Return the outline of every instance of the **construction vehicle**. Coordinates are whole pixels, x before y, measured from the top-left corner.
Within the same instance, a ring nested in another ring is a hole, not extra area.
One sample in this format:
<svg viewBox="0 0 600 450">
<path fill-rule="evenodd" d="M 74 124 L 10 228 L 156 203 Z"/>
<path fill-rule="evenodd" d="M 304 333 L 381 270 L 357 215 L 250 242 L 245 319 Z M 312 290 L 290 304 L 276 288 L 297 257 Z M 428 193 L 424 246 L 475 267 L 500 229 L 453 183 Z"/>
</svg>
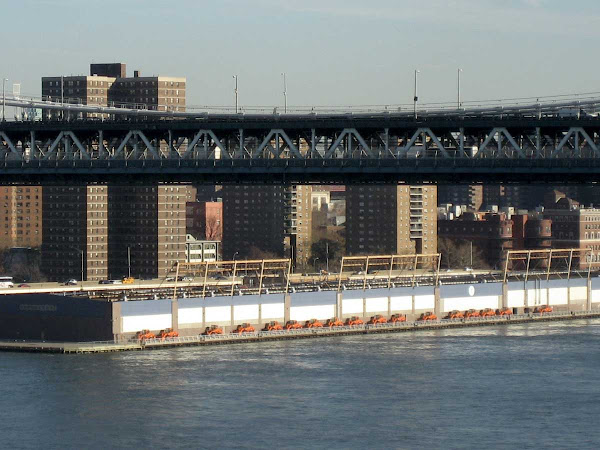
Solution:
<svg viewBox="0 0 600 450">
<path fill-rule="evenodd" d="M 323 323 L 320 321 L 316 319 L 309 319 L 311 320 L 307 320 L 304 325 L 304 328 L 310 329 L 311 328 L 321 328 L 323 327 Z"/>
<path fill-rule="evenodd" d="M 344 323 L 336 317 L 332 319 L 327 319 L 327 320 L 324 326 L 330 328 L 344 326 Z"/>
<path fill-rule="evenodd" d="M 286 323 L 285 328 L 287 331 L 292 330 L 301 329 L 302 327 L 302 325 L 295 320 L 290 320 Z"/>
<path fill-rule="evenodd" d="M 161 330 L 157 336 L 158 339 L 164 340 L 168 338 L 172 338 L 179 337 L 179 333 L 171 328 L 166 328 L 168 329 Z"/>
<path fill-rule="evenodd" d="M 156 335 L 148 330 L 146 329 L 147 330 L 137 331 L 136 336 L 137 340 L 142 341 L 144 341 L 150 339 L 155 339 Z"/>
<path fill-rule="evenodd" d="M 133 277 L 124 277 L 122 280 L 122 284 L 133 284 L 135 280 Z"/>
<path fill-rule="evenodd" d="M 499 316 L 509 316 L 513 314 L 513 312 L 511 308 L 503 308 L 501 309 L 497 309 L 496 311 L 496 315 Z"/>
<path fill-rule="evenodd" d="M 207 336 L 212 335 L 222 335 L 223 333 L 223 329 L 217 325 L 211 325 L 210 327 L 206 327 L 204 333 L 201 334 Z"/>
<path fill-rule="evenodd" d="M 241 334 L 244 333 L 253 333 L 256 331 L 254 327 L 248 323 L 244 323 L 239 325 L 238 325 L 236 329 L 231 332 L 234 333 Z"/>
<path fill-rule="evenodd" d="M 553 307 L 546 305 L 542 305 L 540 306 L 535 308 L 534 313 L 544 314 L 545 313 L 552 313 L 553 311 Z"/>
<path fill-rule="evenodd" d="M 487 308 L 480 311 L 480 316 L 483 317 L 493 317 L 497 314 L 496 313 L 493 309 Z"/>
<path fill-rule="evenodd" d="M 352 317 L 347 319 L 345 323 L 346 326 L 355 326 L 364 324 L 363 320 L 362 320 L 357 316 L 352 316 Z"/>
<path fill-rule="evenodd" d="M 446 315 L 446 319 L 464 319 L 465 317 L 465 316 L 462 312 L 457 310 L 452 310 L 454 311 L 449 312 L 447 316 Z"/>
<path fill-rule="evenodd" d="M 437 320 L 437 316 L 431 312 L 425 312 L 427 313 L 422 313 L 420 317 L 416 320 L 421 321 L 435 321 Z"/>
<path fill-rule="evenodd" d="M 390 317 L 389 322 L 391 323 L 395 323 L 406 322 L 406 315 L 402 314 L 394 314 Z"/>
<path fill-rule="evenodd" d="M 466 311 L 465 316 L 466 319 L 474 318 L 478 318 L 481 316 L 479 311 L 473 309 L 469 309 L 471 310 Z"/>
<path fill-rule="evenodd" d="M 283 330 L 283 328 L 281 324 L 280 324 L 276 321 L 272 321 L 264 325 L 263 331 L 279 331 Z"/>
<path fill-rule="evenodd" d="M 370 325 L 382 324 L 387 323 L 387 319 L 381 315 L 375 315 L 374 317 L 373 315 L 367 323 Z"/>
</svg>

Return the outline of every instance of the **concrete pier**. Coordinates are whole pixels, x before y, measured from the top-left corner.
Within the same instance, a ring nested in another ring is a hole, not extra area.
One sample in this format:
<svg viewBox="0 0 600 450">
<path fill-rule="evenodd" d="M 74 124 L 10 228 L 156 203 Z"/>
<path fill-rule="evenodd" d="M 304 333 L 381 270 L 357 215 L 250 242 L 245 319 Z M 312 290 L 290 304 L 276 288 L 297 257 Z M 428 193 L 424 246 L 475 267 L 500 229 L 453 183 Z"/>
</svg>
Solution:
<svg viewBox="0 0 600 450">
<path fill-rule="evenodd" d="M 77 354 L 114 352 L 181 347 L 248 343 L 255 342 L 269 342 L 279 340 L 301 339 L 366 334 L 412 332 L 429 330 L 466 328 L 486 326 L 503 326 L 515 324 L 600 318 L 600 310 L 564 313 L 532 314 L 513 316 L 452 320 L 440 320 L 432 322 L 408 322 L 396 324 L 364 325 L 353 327 L 348 327 L 305 329 L 290 331 L 246 333 L 241 335 L 229 334 L 210 336 L 187 336 L 162 340 L 156 339 L 146 341 L 112 342 L 88 342 L 76 343 L 66 342 L 0 341 L 0 351 Z"/>
</svg>

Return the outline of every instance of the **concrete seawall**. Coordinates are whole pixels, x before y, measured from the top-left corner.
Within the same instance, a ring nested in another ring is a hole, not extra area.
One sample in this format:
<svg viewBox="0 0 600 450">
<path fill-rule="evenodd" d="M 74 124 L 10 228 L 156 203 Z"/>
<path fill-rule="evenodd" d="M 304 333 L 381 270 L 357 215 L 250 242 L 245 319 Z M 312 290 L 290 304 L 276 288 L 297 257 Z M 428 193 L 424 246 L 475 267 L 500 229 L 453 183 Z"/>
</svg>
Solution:
<svg viewBox="0 0 600 450">
<path fill-rule="evenodd" d="M 590 319 L 600 318 L 600 309 L 597 310 L 567 313 L 529 314 L 514 316 L 485 318 L 461 320 L 440 320 L 433 322 L 408 322 L 397 324 L 365 325 L 350 327 L 344 327 L 313 329 L 305 329 L 289 331 L 245 333 L 240 335 L 234 334 L 228 334 L 208 336 L 183 336 L 178 338 L 158 339 L 143 341 L 132 340 L 128 342 L 87 342 L 81 343 L 18 341 L 0 341 L 0 351 L 56 353 L 72 354 L 151 350 L 180 347 L 184 347 L 252 343 L 262 343 L 283 340 L 321 338 L 339 336 L 429 331 L 434 330 L 497 326 L 507 326 L 526 323 L 541 323 L 545 322 Z"/>
</svg>

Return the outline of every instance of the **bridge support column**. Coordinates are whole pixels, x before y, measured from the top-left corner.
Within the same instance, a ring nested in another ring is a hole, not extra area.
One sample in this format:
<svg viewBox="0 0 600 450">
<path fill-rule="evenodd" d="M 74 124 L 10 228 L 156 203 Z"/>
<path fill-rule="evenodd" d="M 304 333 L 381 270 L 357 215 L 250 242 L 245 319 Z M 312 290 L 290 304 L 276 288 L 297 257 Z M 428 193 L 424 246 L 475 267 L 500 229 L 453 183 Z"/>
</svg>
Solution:
<svg viewBox="0 0 600 450">
<path fill-rule="evenodd" d="M 435 286 L 437 287 L 434 287 L 434 314 L 439 318 L 441 318 L 444 310 L 443 300 L 440 295 L 440 290 L 439 286 Z"/>
<path fill-rule="evenodd" d="M 284 297 L 284 324 L 288 322 L 290 320 L 291 304 L 291 295 L 289 294 L 285 294 Z"/>
<path fill-rule="evenodd" d="M 500 308 L 507 308 L 508 306 L 508 284 L 509 283 L 505 282 L 502 285 L 502 295 L 500 299 L 499 309 Z"/>
<path fill-rule="evenodd" d="M 112 308 L 112 331 L 114 338 L 114 342 L 119 342 L 122 338 L 123 329 L 122 327 L 121 304 L 118 302 L 114 302 L 111 304 Z"/>
<path fill-rule="evenodd" d="M 586 306 L 586 310 L 590 311 L 592 308 L 592 281 L 589 277 L 587 280 L 587 293 Z"/>
<path fill-rule="evenodd" d="M 336 316 L 341 320 L 343 312 L 343 295 L 341 292 L 337 292 L 336 295 Z"/>
<path fill-rule="evenodd" d="M 171 327 L 174 331 L 178 331 L 179 327 L 178 326 L 179 321 L 178 316 L 178 301 L 178 299 L 171 300 L 171 308 L 172 322 Z"/>
</svg>

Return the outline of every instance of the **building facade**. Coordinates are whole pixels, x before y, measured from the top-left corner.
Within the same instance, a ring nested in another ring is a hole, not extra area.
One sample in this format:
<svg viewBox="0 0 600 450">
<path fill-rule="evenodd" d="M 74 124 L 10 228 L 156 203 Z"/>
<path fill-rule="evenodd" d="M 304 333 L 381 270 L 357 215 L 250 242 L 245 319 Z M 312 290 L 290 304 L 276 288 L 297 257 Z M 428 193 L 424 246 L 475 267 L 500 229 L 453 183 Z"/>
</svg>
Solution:
<svg viewBox="0 0 600 450">
<path fill-rule="evenodd" d="M 222 201 L 215 202 L 197 201 L 188 201 L 186 204 L 186 233 L 191 235 L 200 240 L 221 241 L 223 233 L 223 205 Z"/>
<path fill-rule="evenodd" d="M 437 195 L 435 186 L 385 185 L 387 186 L 347 186 L 346 193 L 346 250 L 348 254 L 392 254 L 437 253 Z"/>
<path fill-rule="evenodd" d="M 284 221 L 285 217 L 284 198 L 284 187 L 280 185 L 224 185 L 221 191 L 223 202 L 223 241 L 222 248 L 224 260 L 244 259 L 263 254 L 271 256 L 282 257 L 284 253 Z"/>
<path fill-rule="evenodd" d="M 43 195 L 41 186 L 4 186 L 0 188 L 0 200 L 2 207 L 0 210 L 0 249 L 6 249 L 16 247 L 27 247 L 36 248 L 41 246 L 43 233 L 42 214 Z"/>
<path fill-rule="evenodd" d="M 160 76 L 142 77 L 139 71 L 135 71 L 133 77 L 126 77 L 126 65 L 121 63 L 90 64 L 90 76 L 54 76 L 42 78 L 42 97 L 50 101 L 105 106 L 120 106 L 136 109 L 146 109 L 164 111 L 185 111 L 186 105 L 186 78 Z M 44 118 L 49 119 L 57 119 L 61 118 L 72 119 L 76 117 L 61 116 L 62 112 L 58 111 L 46 111 Z M 105 114 L 90 113 L 88 117 L 109 117 Z"/>
<path fill-rule="evenodd" d="M 440 204 L 465 205 L 469 211 L 479 211 L 483 203 L 483 185 L 460 185 L 438 185 L 438 203 Z"/>
<path fill-rule="evenodd" d="M 42 256 L 42 271 L 52 280 L 60 281 L 72 278 L 94 281 L 127 276 L 153 278 L 165 276 L 177 261 L 185 261 L 185 186 L 148 185 L 146 186 L 118 186 L 92 185 L 87 187 L 77 186 L 52 186 L 44 188 L 43 227 Z"/>
</svg>

